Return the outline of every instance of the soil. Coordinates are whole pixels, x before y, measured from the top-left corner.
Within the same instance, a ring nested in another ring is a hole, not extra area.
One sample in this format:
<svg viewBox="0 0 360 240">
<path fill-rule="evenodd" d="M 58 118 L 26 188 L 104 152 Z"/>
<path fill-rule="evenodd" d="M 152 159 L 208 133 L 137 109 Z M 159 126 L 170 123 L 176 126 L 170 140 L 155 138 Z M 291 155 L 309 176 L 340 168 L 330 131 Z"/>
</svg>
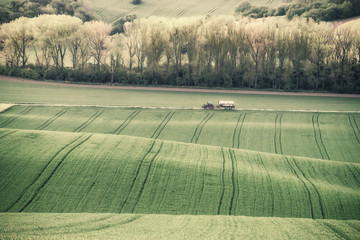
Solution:
<svg viewBox="0 0 360 240">
<path fill-rule="evenodd" d="M 194 92 L 224 93 L 247 94 L 277 95 L 282 95 L 305 96 L 313 96 L 336 97 L 355 97 L 359 98 L 360 94 L 345 94 L 327 93 L 305 92 L 293 92 L 271 91 L 247 90 L 241 90 L 219 89 L 207 89 L 189 88 L 167 87 L 153 87 L 133 86 L 101 85 L 79 84 L 72 83 L 66 82 L 42 81 L 31 80 L 27 79 L 7 76 L 0 76 L 0 80 L 12 81 L 17 82 L 26 82 L 28 83 L 39 84 L 57 86 L 65 86 L 78 87 L 95 88 L 116 89 L 139 90 L 146 90 L 169 91 Z"/>
</svg>

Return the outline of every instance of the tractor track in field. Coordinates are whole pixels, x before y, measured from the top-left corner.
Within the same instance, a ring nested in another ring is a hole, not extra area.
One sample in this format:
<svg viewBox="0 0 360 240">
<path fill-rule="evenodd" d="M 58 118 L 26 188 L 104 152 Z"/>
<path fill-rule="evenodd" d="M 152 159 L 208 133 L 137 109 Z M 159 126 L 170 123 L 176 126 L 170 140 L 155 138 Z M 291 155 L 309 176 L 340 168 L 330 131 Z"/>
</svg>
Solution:
<svg viewBox="0 0 360 240">
<path fill-rule="evenodd" d="M 193 7 L 187 7 L 185 8 L 176 15 L 175 18 L 180 18 L 182 16 L 192 8 Z"/>
<path fill-rule="evenodd" d="M 315 141 L 320 153 L 322 157 L 322 159 L 325 159 L 330 160 L 330 158 L 328 154 L 322 139 L 320 127 L 319 122 L 319 113 L 317 113 L 312 116 L 312 121 L 314 133 Z"/>
<path fill-rule="evenodd" d="M 235 185 L 239 185 L 239 183 L 236 184 L 237 181 L 235 179 L 235 171 L 237 171 L 237 162 L 236 160 L 234 151 L 231 149 L 229 149 L 229 153 L 231 161 L 232 169 L 231 175 L 232 187 L 232 194 L 230 199 L 229 214 L 229 215 L 233 215 L 232 214 L 234 207 L 233 208 L 234 203 L 234 200 L 238 198 L 236 196 L 238 192 L 236 189 L 238 187 Z"/>
<path fill-rule="evenodd" d="M 238 149 L 239 147 L 240 149 L 240 138 L 242 130 L 243 125 L 246 117 L 247 113 L 241 113 L 238 118 L 233 135 L 233 139 L 232 148 L 235 148 L 236 145 Z"/>
<path fill-rule="evenodd" d="M 41 125 L 37 128 L 35 129 L 38 130 L 42 130 L 49 126 L 52 123 L 57 119 L 67 112 L 68 111 L 63 109 L 60 111 L 52 117 L 46 121 Z"/>
<path fill-rule="evenodd" d="M 123 166 L 123 168 L 121 168 L 122 164 L 123 161 L 126 156 L 130 153 L 132 153 L 137 146 L 136 144 L 135 144 L 131 146 L 126 153 L 122 155 L 121 161 L 119 161 L 119 163 L 114 174 L 113 175 L 110 182 L 107 186 L 107 188 L 105 192 L 102 196 L 101 200 L 96 209 L 96 213 L 98 210 L 98 209 L 102 204 L 105 198 L 108 194 L 110 190 L 112 185 L 114 184 L 115 180 L 121 171 L 125 169 L 125 166 Z M 122 139 L 120 142 L 121 142 L 124 140 Z M 128 163 L 127 160 L 125 164 Z"/>
<path fill-rule="evenodd" d="M 157 139 L 165 128 L 168 123 L 172 118 L 175 113 L 176 112 L 169 112 L 165 117 L 163 120 L 156 129 L 152 135 L 151 138 Z"/>
<path fill-rule="evenodd" d="M 68 155 L 81 145 L 85 143 L 93 134 L 92 134 L 83 139 L 78 143 L 77 143 L 68 151 L 66 153 L 57 164 L 50 174 L 44 181 L 35 191 L 35 192 L 28 202 L 25 205 L 20 211 L 21 212 L 22 212 L 34 201 L 36 197 L 39 193 L 46 185 L 54 175 L 57 170 L 67 157 Z M 84 136 L 84 134 L 77 139 L 76 140 L 76 141 Z M 53 157 L 52 161 L 54 159 Z"/>
<path fill-rule="evenodd" d="M 29 112 L 33 107 L 28 107 L 22 111 L 15 116 L 11 118 L 10 118 L 0 125 L 0 128 L 2 128 L 16 120 L 16 119 L 22 115 L 23 115 Z"/>
<path fill-rule="evenodd" d="M 114 130 L 112 134 L 117 135 L 119 135 L 129 124 L 140 112 L 140 110 L 136 111 L 135 111 L 130 114 L 123 122 L 119 127 Z"/>
<path fill-rule="evenodd" d="M 196 128 L 192 137 L 190 141 L 190 143 L 197 143 L 200 136 L 203 128 L 208 121 L 214 116 L 214 113 L 212 112 L 210 113 L 208 113 L 200 122 Z"/>
<path fill-rule="evenodd" d="M 350 172 L 353 176 L 355 180 L 356 180 L 359 185 L 360 185 L 360 181 L 357 176 L 360 176 L 360 173 L 354 165 L 347 163 L 345 163 L 345 164 L 349 170 Z M 357 173 L 355 174 L 349 165 L 351 165 L 355 171 Z"/>
<path fill-rule="evenodd" d="M 145 17 L 148 18 L 152 16 L 156 15 L 160 12 L 162 8 L 160 7 L 158 8 L 153 12 L 147 16 Z"/>
<path fill-rule="evenodd" d="M 354 116 L 349 114 L 348 115 L 349 122 L 354 133 L 356 139 L 359 144 L 360 144 L 360 139 L 359 134 L 360 136 L 360 130 L 356 122 L 356 120 Z"/>
<path fill-rule="evenodd" d="M 205 153 L 204 154 L 203 161 L 202 159 L 200 168 L 202 169 L 202 181 L 201 187 L 200 194 L 198 201 L 198 204 L 196 206 L 196 215 L 198 215 L 198 211 L 199 205 L 201 202 L 203 195 L 205 186 L 206 170 L 206 165 L 208 158 L 208 150 L 206 148 L 202 147 L 201 146 L 201 150 L 204 150 Z M 202 165 L 202 168 L 201 167 Z"/>
<path fill-rule="evenodd" d="M 335 227 L 329 223 L 327 222 L 320 222 L 318 221 L 320 224 L 332 232 L 340 239 L 352 239 L 348 236 L 346 236 L 346 234 L 342 231 L 335 228 L 337 227 Z"/>
<path fill-rule="evenodd" d="M 113 147 L 109 148 L 109 149 L 104 155 L 99 157 L 99 160 L 102 160 L 102 162 L 99 167 L 97 167 L 96 175 L 95 176 L 94 180 L 92 180 L 92 184 L 89 185 L 85 191 L 81 199 L 77 205 L 75 209 L 75 212 L 77 212 L 79 208 L 88 195 L 94 187 L 96 183 L 97 182 L 101 171 L 104 166 L 106 161 L 105 161 L 112 152 L 111 149 L 116 149 L 121 143 L 124 139 L 123 138 Z"/>
<path fill-rule="evenodd" d="M 274 210 L 275 202 L 274 204 L 275 198 L 274 193 L 272 185 L 272 181 L 270 173 L 266 167 L 266 166 L 260 154 L 258 152 L 257 154 L 259 159 L 262 165 L 267 173 L 269 184 L 270 188 L 269 186 L 269 191 L 271 194 L 271 217 L 275 216 L 274 215 Z"/>
<path fill-rule="evenodd" d="M 89 116 L 89 119 L 75 129 L 73 132 L 80 132 L 88 126 L 93 122 L 102 114 L 104 110 L 98 110 L 98 111 L 94 113 L 90 118 Z"/>
<path fill-rule="evenodd" d="M 118 213 L 121 213 L 125 205 L 127 204 L 132 191 L 133 191 L 135 184 L 139 176 L 140 171 L 142 167 L 144 160 L 150 153 L 154 147 L 156 142 L 154 139 L 150 147 L 143 157 L 141 159 L 137 167 L 135 174 L 133 178 L 127 195 L 125 199 L 122 204 L 121 204 L 119 208 Z M 133 208 L 134 211 L 135 207 L 135 205 Z M 161 145 L 162 147 L 162 144 Z"/>
<path fill-rule="evenodd" d="M 1 136 L 0 135 L 0 139 L 4 138 L 12 134 L 17 132 L 17 130 L 13 131 L 10 131 L 6 133 Z"/>
<path fill-rule="evenodd" d="M 314 211 L 309 188 L 307 187 L 305 181 L 309 183 L 311 185 L 315 192 L 317 196 L 320 208 L 320 212 L 322 217 L 322 219 L 326 219 L 326 218 L 323 206 L 323 202 L 320 194 L 318 190 L 314 184 L 307 178 L 305 174 L 298 165 L 295 159 L 293 157 L 292 159 L 293 165 L 294 163 L 295 168 L 292 166 L 291 165 L 289 160 L 287 156 L 286 159 L 289 165 L 293 170 L 295 174 L 302 182 L 307 190 L 309 198 L 311 204 L 312 214 L 312 218 L 315 219 L 314 215 Z M 303 179 L 300 177 L 296 170 L 296 169 L 300 172 L 303 178 Z"/>
<path fill-rule="evenodd" d="M 304 180 L 300 178 L 300 177 L 293 166 L 292 165 L 289 160 L 288 157 L 285 157 L 286 160 L 288 165 L 289 166 L 292 173 L 300 180 L 304 187 L 306 191 L 308 200 L 309 201 L 311 217 L 313 219 L 315 219 L 314 212 L 314 207 L 312 202 L 311 195 L 310 191 L 306 184 Z"/>
<path fill-rule="evenodd" d="M 12 209 L 21 199 L 26 193 L 39 179 L 44 173 L 49 166 L 59 154 L 72 144 L 76 142 L 85 135 L 81 135 L 69 143 L 67 144 L 55 153 L 55 154 L 41 170 L 31 183 L 27 186 L 25 188 L 21 193 L 20 195 L 14 203 L 6 209 L 5 208 L 5 212 L 6 212 Z M 79 146 L 91 137 L 92 135 L 89 136 L 89 137 L 77 144 L 66 153 L 59 162 L 56 166 L 55 168 L 40 186 L 36 189 L 35 193 L 31 198 L 26 204 L 20 211 L 21 212 L 31 203 L 38 193 L 45 185 L 50 179 L 53 175 L 56 170 L 64 160 L 75 148 Z"/>
<path fill-rule="evenodd" d="M 147 169 L 144 181 L 142 183 L 139 194 L 138 195 L 136 198 L 135 205 L 134 203 L 133 208 L 131 212 L 133 213 L 143 193 L 143 191 L 147 182 L 150 172 L 152 168 L 152 166 L 156 158 L 159 154 L 161 152 L 163 145 L 163 143 L 162 140 L 159 148 L 155 154 L 150 161 L 149 165 Z"/>
<path fill-rule="evenodd" d="M 102 13 L 105 9 L 104 8 L 101 8 L 95 12 L 100 16 L 100 17 L 103 21 L 107 22 L 107 17 Z"/>
<path fill-rule="evenodd" d="M 225 167 L 226 169 L 225 162 L 226 161 L 225 158 L 224 150 L 225 149 L 221 148 L 222 158 L 223 158 L 222 171 L 221 175 L 222 189 L 219 202 L 218 206 L 217 215 L 220 215 L 221 209 L 222 204 L 225 192 Z"/>
<path fill-rule="evenodd" d="M 274 137 L 275 153 L 278 154 L 283 154 L 282 146 L 281 135 L 281 122 L 283 115 L 284 114 L 277 114 L 275 120 L 275 132 Z"/>
<path fill-rule="evenodd" d="M 227 4 L 230 0 L 224 0 L 223 3 L 220 4 L 215 7 L 207 12 L 207 15 L 211 15 L 212 14 L 217 10 Z"/>
</svg>

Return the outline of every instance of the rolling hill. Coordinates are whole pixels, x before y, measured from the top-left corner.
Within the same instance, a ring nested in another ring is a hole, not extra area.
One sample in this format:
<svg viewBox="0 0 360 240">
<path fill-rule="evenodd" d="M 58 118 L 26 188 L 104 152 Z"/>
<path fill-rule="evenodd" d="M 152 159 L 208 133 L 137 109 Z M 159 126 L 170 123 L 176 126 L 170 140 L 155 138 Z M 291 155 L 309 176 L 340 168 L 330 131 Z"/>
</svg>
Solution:
<svg viewBox="0 0 360 240">
<path fill-rule="evenodd" d="M 105 1 L 91 0 L 90 5 L 94 12 L 94 15 L 99 19 L 109 22 L 113 22 L 120 18 L 124 17 L 127 15 L 135 15 L 139 18 L 147 18 L 152 16 L 177 18 L 184 17 L 211 15 L 233 15 L 237 6 L 243 1 L 233 0 L 216 0 L 196 2 L 189 0 L 179 0 L 175 1 L 165 0 L 157 1 L 159 0 L 144 0 L 142 4 L 138 5 L 133 5 L 130 0 L 115 0 Z M 283 2 L 279 0 L 257 0 L 255 1 L 251 1 L 252 4 L 257 5 L 276 6 Z"/>
</svg>

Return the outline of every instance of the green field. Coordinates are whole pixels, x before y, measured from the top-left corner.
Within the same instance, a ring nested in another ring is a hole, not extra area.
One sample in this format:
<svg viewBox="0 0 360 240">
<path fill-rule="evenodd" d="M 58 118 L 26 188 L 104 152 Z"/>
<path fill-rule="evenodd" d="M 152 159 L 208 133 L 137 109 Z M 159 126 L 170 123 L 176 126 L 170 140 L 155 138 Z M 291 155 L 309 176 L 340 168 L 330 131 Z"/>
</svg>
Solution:
<svg viewBox="0 0 360 240">
<path fill-rule="evenodd" d="M 307 97 L 203 93 L 95 88 L 63 87 L 4 81 L 0 81 L 0 101 L 8 103 L 28 103 L 13 106 L 0 113 L 0 239 L 222 239 L 358 239 L 360 232 L 360 118 L 358 98 L 324 97 Z M 189 109 L 198 107 L 211 97 L 239 100 L 245 108 L 272 109 L 279 110 L 242 110 L 234 111 Z M 127 107 L 135 100 L 138 107 Z M 313 111 L 292 111 L 298 108 Z"/>
<path fill-rule="evenodd" d="M 166 0 L 143 0 L 143 3 L 139 5 L 135 5 L 131 4 L 131 1 L 113 0 L 108 1 L 90 0 L 90 5 L 93 10 L 96 17 L 101 20 L 112 22 L 127 15 L 135 15 L 139 18 L 147 18 L 152 16 L 177 18 L 184 17 L 211 15 L 233 15 L 236 9 L 242 1 L 236 0 L 215 0 L 196 2 L 189 0 L 174 1 Z M 249 1 L 254 5 L 262 5 L 276 7 L 283 2 L 279 0 L 267 1 L 269 0 L 253 0 Z"/>
<path fill-rule="evenodd" d="M 209 100 L 215 103 L 219 100 L 225 100 L 230 99 L 236 102 L 236 109 L 247 110 L 264 109 L 287 110 L 331 111 L 360 111 L 360 97 L 355 97 L 351 98 L 347 97 L 328 97 L 306 96 L 293 96 L 245 94 L 225 94 L 221 93 L 161 91 L 135 90 L 128 90 L 112 88 L 94 88 L 90 86 L 77 87 L 36 84 L 25 82 L 17 82 L 5 80 L 0 77 L 0 103 L 27 103 L 81 105 L 110 106 L 121 106 L 126 107 L 130 106 L 151 107 L 184 108 L 199 108 Z"/>
</svg>

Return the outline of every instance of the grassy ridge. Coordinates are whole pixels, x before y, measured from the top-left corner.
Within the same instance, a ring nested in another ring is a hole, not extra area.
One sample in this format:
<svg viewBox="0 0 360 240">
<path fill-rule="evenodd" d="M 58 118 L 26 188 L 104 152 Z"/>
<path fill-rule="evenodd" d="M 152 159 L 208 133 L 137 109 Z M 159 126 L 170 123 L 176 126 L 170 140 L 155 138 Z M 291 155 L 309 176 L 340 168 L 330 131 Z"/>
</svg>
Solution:
<svg viewBox="0 0 360 240">
<path fill-rule="evenodd" d="M 332 160 L 359 163 L 360 155 L 359 147 L 360 143 L 360 115 L 353 113 L 311 113 L 244 111 L 215 111 L 193 110 L 143 109 L 102 108 L 98 107 L 47 107 L 25 106 L 15 106 L 0 114 L 0 128 L 46 130 L 68 132 L 99 133 L 107 134 L 137 136 L 154 139 L 159 139 L 207 145 L 245 149 L 256 151 Z"/>
<path fill-rule="evenodd" d="M 288 110 L 310 110 L 333 111 L 360 111 L 360 98 L 328 97 L 300 96 L 280 96 L 272 95 L 238 94 L 212 93 L 190 92 L 157 91 L 135 90 L 106 89 L 86 87 L 56 86 L 30 83 L 26 82 L 16 82 L 4 80 L 0 78 L 0 102 L 5 103 L 30 103 L 84 105 L 104 105 L 127 106 L 158 107 L 189 108 L 200 108 L 206 101 L 210 100 L 216 103 L 219 100 L 234 100 L 237 109 L 265 109 Z"/>
<path fill-rule="evenodd" d="M 159 214 L 226 215 L 237 215 L 271 217 L 291 217 L 321 219 L 360 219 L 360 193 L 359 164 L 301 158 L 218 147 L 180 143 L 136 137 L 81 133 L 63 133 L 48 131 L 0 130 L 0 151 L 3 155 L 0 161 L 2 180 L 0 184 L 0 212 L 54 212 L 58 213 L 95 212 Z"/>
<path fill-rule="evenodd" d="M 121 239 L 216 239 L 227 237 L 231 238 L 254 239 L 355 239 L 358 237 L 359 221 L 346 221 L 326 220 L 267 218 L 223 216 L 205 216 L 171 215 L 117 214 L 91 214 L 87 213 L 75 214 L 17 213 L 0 213 L 0 238 L 10 239 L 14 238 L 19 239 L 117 239 L 121 236 Z"/>
</svg>

